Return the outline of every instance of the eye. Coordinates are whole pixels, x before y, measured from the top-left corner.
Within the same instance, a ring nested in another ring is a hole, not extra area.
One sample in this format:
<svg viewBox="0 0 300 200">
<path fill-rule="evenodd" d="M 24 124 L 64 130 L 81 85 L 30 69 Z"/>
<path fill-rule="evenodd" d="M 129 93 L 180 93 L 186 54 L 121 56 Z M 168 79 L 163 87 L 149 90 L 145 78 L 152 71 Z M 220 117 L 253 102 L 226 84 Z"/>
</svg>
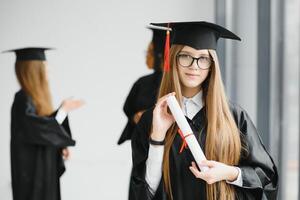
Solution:
<svg viewBox="0 0 300 200">
<path fill-rule="evenodd" d="M 184 67 L 188 67 L 192 64 L 193 60 L 193 57 L 187 54 L 179 54 L 177 58 L 178 58 L 178 64 L 179 64 Z"/>
<path fill-rule="evenodd" d="M 210 58 L 206 56 L 200 56 L 199 59 L 200 62 L 210 62 Z"/>
</svg>

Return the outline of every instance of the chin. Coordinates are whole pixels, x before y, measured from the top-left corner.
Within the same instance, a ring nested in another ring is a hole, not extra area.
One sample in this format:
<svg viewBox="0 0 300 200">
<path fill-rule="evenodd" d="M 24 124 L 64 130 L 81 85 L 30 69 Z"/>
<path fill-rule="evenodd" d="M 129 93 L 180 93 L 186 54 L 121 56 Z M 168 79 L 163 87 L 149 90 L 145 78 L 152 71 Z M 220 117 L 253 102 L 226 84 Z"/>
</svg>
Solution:
<svg viewBox="0 0 300 200">
<path fill-rule="evenodd" d="M 200 86 L 202 84 L 199 82 L 187 81 L 183 83 L 185 87 L 190 88 L 195 88 Z"/>
</svg>

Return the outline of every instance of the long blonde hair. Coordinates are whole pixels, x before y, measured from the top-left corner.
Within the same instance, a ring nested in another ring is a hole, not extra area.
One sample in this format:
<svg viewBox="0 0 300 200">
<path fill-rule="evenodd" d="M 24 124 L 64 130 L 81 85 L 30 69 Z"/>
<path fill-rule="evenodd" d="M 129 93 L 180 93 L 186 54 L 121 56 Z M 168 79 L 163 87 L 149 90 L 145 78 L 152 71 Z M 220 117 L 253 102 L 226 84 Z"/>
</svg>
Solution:
<svg viewBox="0 0 300 200">
<path fill-rule="evenodd" d="M 37 60 L 30 60 L 28 61 L 17 61 L 15 65 L 15 70 L 17 78 L 21 87 L 25 92 L 25 93 L 31 97 L 36 108 L 37 114 L 41 116 L 46 116 L 52 113 L 53 111 L 51 97 L 48 83 L 46 75 L 46 69 L 45 62 Z"/>
<path fill-rule="evenodd" d="M 230 111 L 223 85 L 217 56 L 215 50 L 209 50 L 209 53 L 213 60 L 213 64 L 211 65 L 211 69 L 208 76 L 201 86 L 203 91 L 203 98 L 206 110 L 207 124 L 207 132 L 205 149 L 205 153 L 208 160 L 213 160 L 230 165 L 237 165 L 240 159 L 242 146 L 238 128 Z M 176 62 L 176 55 L 183 49 L 184 45 L 172 45 L 170 52 L 170 64 L 171 68 L 168 73 L 164 73 L 161 84 L 158 97 L 159 98 L 171 92 L 175 91 L 177 100 L 181 103 L 182 96 L 181 87 Z M 166 134 L 163 167 L 163 177 L 166 191 L 170 199 L 173 199 L 170 178 L 171 175 L 169 169 L 169 156 L 171 147 L 178 130 L 177 125 L 173 124 Z M 234 187 L 224 181 L 221 181 L 211 185 L 207 185 L 206 189 L 207 193 L 207 200 L 213 200 L 222 199 L 231 200 L 235 199 L 235 194 Z"/>
</svg>

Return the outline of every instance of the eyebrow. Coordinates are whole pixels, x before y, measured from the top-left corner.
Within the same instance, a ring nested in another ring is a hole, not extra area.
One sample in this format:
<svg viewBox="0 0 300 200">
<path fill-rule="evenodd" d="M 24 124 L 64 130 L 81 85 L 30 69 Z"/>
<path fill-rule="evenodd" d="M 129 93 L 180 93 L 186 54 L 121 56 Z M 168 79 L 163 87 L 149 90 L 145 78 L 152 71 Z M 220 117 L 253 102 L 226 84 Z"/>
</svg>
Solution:
<svg viewBox="0 0 300 200">
<path fill-rule="evenodd" d="M 195 56 L 190 54 L 192 53 L 186 51 L 181 51 L 178 53 L 185 53 L 191 56 Z M 209 54 L 202 53 L 198 56 L 208 56 L 209 58 Z"/>
</svg>

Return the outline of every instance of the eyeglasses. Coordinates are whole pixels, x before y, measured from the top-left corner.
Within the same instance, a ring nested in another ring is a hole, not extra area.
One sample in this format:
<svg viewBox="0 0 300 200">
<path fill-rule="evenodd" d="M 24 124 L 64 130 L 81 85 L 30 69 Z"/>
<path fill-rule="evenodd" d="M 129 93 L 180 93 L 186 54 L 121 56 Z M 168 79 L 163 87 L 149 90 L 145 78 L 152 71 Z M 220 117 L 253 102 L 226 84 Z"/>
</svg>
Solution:
<svg viewBox="0 0 300 200">
<path fill-rule="evenodd" d="M 178 53 L 176 57 L 177 64 L 178 64 L 183 67 L 187 68 L 191 66 L 192 66 L 193 62 L 194 64 L 195 59 L 198 67 L 198 68 L 202 69 L 206 69 L 210 68 L 212 61 L 210 57 L 208 56 L 201 56 L 197 58 L 193 57 L 190 55 L 182 53 Z"/>
</svg>

